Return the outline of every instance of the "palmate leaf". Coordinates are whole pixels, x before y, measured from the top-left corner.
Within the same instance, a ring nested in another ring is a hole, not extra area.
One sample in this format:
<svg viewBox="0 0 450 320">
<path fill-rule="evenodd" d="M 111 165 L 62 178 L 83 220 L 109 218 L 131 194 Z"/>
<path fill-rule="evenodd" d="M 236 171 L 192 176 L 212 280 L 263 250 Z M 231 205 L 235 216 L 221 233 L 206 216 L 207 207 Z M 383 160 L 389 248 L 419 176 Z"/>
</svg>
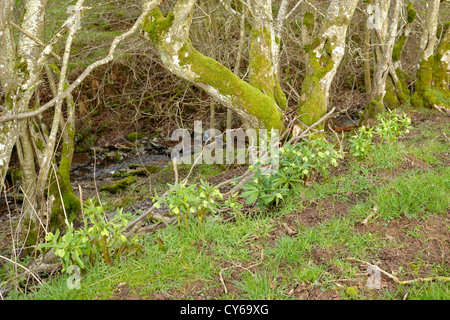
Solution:
<svg viewBox="0 0 450 320">
<path fill-rule="evenodd" d="M 243 193 L 242 197 L 248 197 L 246 201 L 246 205 L 251 204 L 258 198 L 259 194 L 260 193 L 252 192 L 247 192 L 247 195 L 244 195 Z"/>
</svg>

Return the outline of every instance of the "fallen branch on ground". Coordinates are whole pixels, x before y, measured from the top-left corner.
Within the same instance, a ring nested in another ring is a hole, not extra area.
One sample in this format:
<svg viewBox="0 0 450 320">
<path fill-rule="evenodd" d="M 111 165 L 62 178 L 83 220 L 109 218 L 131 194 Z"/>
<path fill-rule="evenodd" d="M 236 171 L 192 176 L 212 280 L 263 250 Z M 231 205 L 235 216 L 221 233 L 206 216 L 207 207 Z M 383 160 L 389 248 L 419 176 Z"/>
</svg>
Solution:
<svg viewBox="0 0 450 320">
<path fill-rule="evenodd" d="M 446 113 L 446 114 L 450 115 L 450 109 L 444 106 L 439 106 L 434 104 L 433 107 L 434 108 L 440 112 L 442 113 Z"/>
<path fill-rule="evenodd" d="M 401 280 L 397 277 L 385 271 L 376 265 L 374 265 L 368 262 L 354 258 L 350 257 L 346 260 L 356 261 L 372 267 L 377 269 L 379 271 L 398 284 L 410 284 L 423 281 L 423 282 L 442 281 L 450 281 L 450 277 L 439 276 L 435 277 L 423 278 L 419 278 L 411 280 Z"/>
<path fill-rule="evenodd" d="M 330 118 L 336 109 L 336 107 L 333 107 L 329 112 L 312 125 L 308 127 L 300 134 L 291 138 L 289 141 L 290 144 L 295 143 L 311 134 L 316 133 L 320 133 L 324 131 L 322 130 L 312 133 L 308 132 L 310 131 L 329 118 Z"/>
</svg>

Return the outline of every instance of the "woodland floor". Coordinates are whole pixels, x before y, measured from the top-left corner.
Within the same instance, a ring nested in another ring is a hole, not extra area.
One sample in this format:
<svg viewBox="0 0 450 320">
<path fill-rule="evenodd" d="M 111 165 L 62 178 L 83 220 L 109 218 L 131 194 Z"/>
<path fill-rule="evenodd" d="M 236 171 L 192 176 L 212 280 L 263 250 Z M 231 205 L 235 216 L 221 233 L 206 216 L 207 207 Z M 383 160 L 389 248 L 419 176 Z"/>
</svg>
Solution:
<svg viewBox="0 0 450 320">
<path fill-rule="evenodd" d="M 12 290 L 8 298 L 43 299 L 158 299 L 309 299 L 450 299 L 450 281 L 423 281 L 424 278 L 450 277 L 450 124 L 449 117 L 433 111 L 408 111 L 414 128 L 394 146 L 385 145 L 375 151 L 366 161 L 358 162 L 349 153 L 325 181 L 320 181 L 285 199 L 281 205 L 262 212 L 246 207 L 241 216 L 219 215 L 207 218 L 199 228 L 194 220 L 187 228 L 170 227 L 145 236 L 143 249 L 135 254 L 114 262 L 113 267 L 100 262 L 84 272 L 80 290 L 69 290 L 66 285 L 67 276 L 56 273 L 48 277 L 43 286 L 28 286 L 27 296 Z M 110 210 L 122 205 L 135 214 L 151 204 L 148 194 L 164 189 L 165 183 L 172 183 L 173 173 L 163 167 L 157 173 L 141 178 L 133 185 L 116 195 L 99 192 L 104 206 Z M 200 166 L 195 172 L 192 181 L 205 177 L 216 183 L 241 174 L 246 168 L 236 167 L 221 168 Z M 369 289 L 367 285 L 366 262 L 375 265 L 401 280 L 416 280 L 408 284 L 399 284 L 385 274 L 381 274 L 381 289 Z M 4 255 L 9 250 L 10 236 L 6 216 L 3 211 L 0 233 L 1 250 Z M 377 212 L 366 224 L 362 223 L 369 214 L 373 213 Z"/>
</svg>

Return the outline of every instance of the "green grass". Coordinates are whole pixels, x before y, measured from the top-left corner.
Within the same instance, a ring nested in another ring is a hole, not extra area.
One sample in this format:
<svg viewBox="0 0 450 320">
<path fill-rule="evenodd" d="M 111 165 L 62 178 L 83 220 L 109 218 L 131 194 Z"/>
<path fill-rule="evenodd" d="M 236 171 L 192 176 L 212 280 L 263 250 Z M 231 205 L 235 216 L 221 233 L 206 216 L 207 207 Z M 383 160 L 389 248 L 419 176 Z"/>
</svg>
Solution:
<svg viewBox="0 0 450 320">
<path fill-rule="evenodd" d="M 410 172 L 404 175 L 392 182 L 380 188 L 376 192 L 375 201 L 382 216 L 387 219 L 393 219 L 403 215 L 409 218 L 416 218 L 420 217 L 425 218 L 431 214 L 438 214 L 442 215 L 446 214 L 450 206 L 450 166 L 436 172 Z"/>
<path fill-rule="evenodd" d="M 307 292 L 317 288 L 320 292 L 337 295 L 340 299 L 448 299 L 450 290 L 449 281 L 422 282 L 406 285 L 385 285 L 390 279 L 382 277 L 383 287 L 379 290 L 371 290 L 366 287 L 365 265 L 347 259 L 354 258 L 383 266 L 387 253 L 404 254 L 410 244 L 422 243 L 421 247 L 391 263 L 386 270 L 402 280 L 450 276 L 449 266 L 445 259 L 439 259 L 428 251 L 437 241 L 443 249 L 448 243 L 448 239 L 430 237 L 431 223 L 442 223 L 445 230 L 450 230 L 447 220 L 450 206 L 450 167 L 439 157 L 448 150 L 448 143 L 437 138 L 431 144 L 421 140 L 420 133 L 431 139 L 443 132 L 440 127 L 427 124 L 415 127 L 412 136 L 391 146 L 383 146 L 364 162 L 357 162 L 348 155 L 345 173 L 331 176 L 325 181 L 301 188 L 298 193 L 293 193 L 278 207 L 241 216 L 236 220 L 211 216 L 206 218 L 200 228 L 193 219 L 187 228 L 173 226 L 144 237 L 142 251 L 114 262 L 112 267 L 100 262 L 84 271 L 80 290 L 68 290 L 67 285 L 68 274 L 59 275 L 25 296 L 13 292 L 9 298 L 42 299 L 105 299 L 113 297 L 119 284 L 126 283 L 132 295 L 150 299 L 161 293 L 170 298 L 195 299 L 200 297 L 210 299 L 303 299 L 307 296 L 296 293 L 296 288 L 305 287 Z M 441 160 L 422 168 L 404 166 L 408 161 L 418 159 L 409 148 L 420 141 L 429 155 Z M 325 218 L 312 225 L 302 224 L 300 220 L 292 219 L 293 214 L 301 217 L 310 206 L 320 213 L 328 213 Z M 202 167 L 197 174 L 217 174 L 215 167 Z M 288 223 L 295 234 L 288 236 L 282 222 Z M 365 228 L 360 224 L 369 214 L 374 214 Z M 400 229 L 389 229 L 399 221 L 406 222 Z M 346 214 L 337 211 L 338 203 L 347 207 Z M 220 274 L 228 289 L 228 295 L 224 292 Z M 172 174 L 169 166 L 160 177 Z M 439 149 L 433 143 L 441 144 Z"/>
</svg>

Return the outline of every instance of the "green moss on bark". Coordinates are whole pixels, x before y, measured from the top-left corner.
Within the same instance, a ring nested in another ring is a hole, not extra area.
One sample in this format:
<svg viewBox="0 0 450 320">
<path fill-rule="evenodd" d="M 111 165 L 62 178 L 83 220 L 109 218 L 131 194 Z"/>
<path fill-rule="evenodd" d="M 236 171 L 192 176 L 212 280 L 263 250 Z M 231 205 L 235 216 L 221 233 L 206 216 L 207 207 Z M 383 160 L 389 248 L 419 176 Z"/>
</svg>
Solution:
<svg viewBox="0 0 450 320">
<path fill-rule="evenodd" d="M 300 120 L 307 125 L 312 125 L 327 113 L 327 104 L 325 93 L 322 88 L 320 82 L 326 74 L 332 70 L 334 66 L 334 63 L 329 55 L 323 55 L 322 57 L 318 58 L 315 52 L 311 51 L 309 55 L 310 63 L 309 74 L 306 76 L 302 85 L 301 98 L 300 104 L 298 109 L 298 113 L 300 116 Z M 325 128 L 323 123 L 317 127 L 318 130 Z"/>
<path fill-rule="evenodd" d="M 367 107 L 366 107 L 364 112 L 361 118 L 358 125 L 364 125 L 367 127 L 371 127 L 375 125 L 377 120 L 376 121 L 376 116 L 383 113 L 385 109 L 384 103 L 380 101 L 382 97 L 377 97 L 377 99 L 372 99 Z"/>
<path fill-rule="evenodd" d="M 50 219 L 52 227 L 57 228 L 61 228 L 65 227 L 65 212 L 69 221 L 73 221 L 80 215 L 81 211 L 81 204 L 80 200 L 74 193 L 71 185 L 66 182 L 59 176 L 58 184 L 53 176 L 52 182 L 50 185 L 50 194 L 55 197 L 53 204 L 51 219 Z"/>
<path fill-rule="evenodd" d="M 264 28 L 262 31 L 257 29 L 252 29 L 251 36 L 249 57 L 250 73 L 249 79 L 251 85 L 252 85 L 271 97 L 274 98 L 274 80 L 271 59 L 261 52 L 262 47 L 271 48 L 271 38 L 269 32 Z"/>
<path fill-rule="evenodd" d="M 247 113 L 252 115 L 261 121 L 265 128 L 269 129 L 273 128 L 278 129 L 283 129 L 282 119 L 283 115 L 278 111 L 275 101 L 270 96 L 263 94 L 260 90 L 239 78 L 228 69 L 213 59 L 203 55 L 193 48 L 189 39 L 178 52 L 178 56 L 180 60 L 180 65 L 191 69 L 197 76 L 195 80 L 209 85 L 219 91 L 220 94 L 228 97 L 232 100 L 234 105 L 238 106 Z"/>
<path fill-rule="evenodd" d="M 26 254 L 30 254 L 32 250 L 29 249 L 32 248 L 37 245 L 38 241 L 38 234 L 39 232 L 38 227 L 33 220 L 28 217 L 29 218 L 25 218 L 23 223 L 21 232 L 24 240 L 25 238 L 25 252 Z"/>
<path fill-rule="evenodd" d="M 386 80 L 386 92 L 383 101 L 384 106 L 389 109 L 391 110 L 400 107 L 401 104 L 397 96 L 395 86 L 391 77 L 389 75 Z"/>
<path fill-rule="evenodd" d="M 158 49 L 162 55 L 171 55 L 179 66 L 195 73 L 195 82 L 200 82 L 209 85 L 232 102 L 232 104 L 246 113 L 258 119 L 261 125 L 268 129 L 274 128 L 283 130 L 284 128 L 282 121 L 283 115 L 278 111 L 274 96 L 272 86 L 272 97 L 265 94 L 259 89 L 242 80 L 228 69 L 213 59 L 203 55 L 194 49 L 189 39 L 186 40 L 184 44 L 178 52 L 174 52 L 174 47 L 161 41 L 173 22 L 174 17 L 172 12 L 166 18 L 158 7 L 150 14 L 145 19 L 141 27 L 145 35 Z"/>
<path fill-rule="evenodd" d="M 407 37 L 406 35 L 402 35 L 397 43 L 394 45 L 392 57 L 394 62 L 400 61 L 401 59 L 402 52 L 407 39 Z"/>
<path fill-rule="evenodd" d="M 174 20 L 174 16 L 172 12 L 168 13 L 167 18 L 161 11 L 159 7 L 157 7 L 143 20 L 142 26 L 151 41 L 155 44 L 161 44 L 161 39 L 166 31 L 170 28 Z"/>
<path fill-rule="evenodd" d="M 59 170 L 62 179 L 66 185 L 70 185 L 70 170 L 72 162 L 73 155 L 75 147 L 74 145 L 75 131 L 70 124 L 66 124 L 66 128 L 68 140 L 65 140 L 63 144 L 62 156 L 60 161 Z"/>
<path fill-rule="evenodd" d="M 440 70 L 440 68 L 433 68 L 434 64 L 434 58 L 433 55 L 430 59 L 421 63 L 417 75 L 416 89 L 412 97 L 411 101 L 413 105 L 418 108 L 423 107 L 431 107 L 434 105 L 450 107 L 449 100 L 450 93 L 447 87 L 443 86 L 439 81 L 447 81 L 441 79 L 445 76 L 448 80 L 448 75 L 445 70 Z"/>
<path fill-rule="evenodd" d="M 433 76 L 432 74 L 433 70 L 434 58 L 432 55 L 428 60 L 423 60 L 420 64 L 420 66 L 417 72 L 417 80 L 415 90 L 411 100 L 413 106 L 418 108 L 423 107 L 430 107 L 429 103 L 424 99 L 424 95 L 425 91 L 431 87 L 431 83 Z"/>
<path fill-rule="evenodd" d="M 274 97 L 277 104 L 280 108 L 282 110 L 288 110 L 287 100 L 286 96 L 281 87 L 278 79 L 275 75 L 275 80 Z"/>
<path fill-rule="evenodd" d="M 407 21 L 409 24 L 413 23 L 415 19 L 417 14 L 415 10 L 412 2 L 410 1 L 407 6 Z"/>
</svg>

